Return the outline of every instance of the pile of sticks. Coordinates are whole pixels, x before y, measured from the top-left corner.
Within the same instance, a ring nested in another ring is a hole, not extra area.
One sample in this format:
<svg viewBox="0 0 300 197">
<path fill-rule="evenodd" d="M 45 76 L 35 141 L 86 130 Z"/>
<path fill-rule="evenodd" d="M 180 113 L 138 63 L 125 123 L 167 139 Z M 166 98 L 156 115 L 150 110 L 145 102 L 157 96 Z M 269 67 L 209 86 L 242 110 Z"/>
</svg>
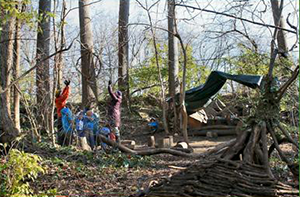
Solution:
<svg viewBox="0 0 300 197">
<path fill-rule="evenodd" d="M 159 196 L 212 196 L 264 196 L 299 196 L 299 190 L 271 178 L 267 175 L 263 166 L 259 165 L 246 163 L 241 161 L 240 162 L 221 159 L 216 157 L 214 158 L 206 159 L 197 164 L 194 165 L 174 176 L 170 180 L 166 180 L 150 188 L 148 192 L 145 196 L 152 196 L 150 197 Z"/>
</svg>

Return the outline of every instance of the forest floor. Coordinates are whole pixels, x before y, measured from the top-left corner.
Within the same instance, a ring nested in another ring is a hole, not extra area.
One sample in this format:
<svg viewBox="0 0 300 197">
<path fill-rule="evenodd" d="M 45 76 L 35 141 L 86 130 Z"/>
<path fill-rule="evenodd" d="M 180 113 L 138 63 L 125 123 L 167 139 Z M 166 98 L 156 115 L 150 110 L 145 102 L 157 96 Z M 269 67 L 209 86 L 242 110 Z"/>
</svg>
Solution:
<svg viewBox="0 0 300 197">
<path fill-rule="evenodd" d="M 44 159 L 44 164 L 47 168 L 47 173 L 40 176 L 36 181 L 31 184 L 34 188 L 36 193 L 40 191 L 56 190 L 58 195 L 75 196 L 128 196 L 136 194 L 147 187 L 152 181 L 161 181 L 168 178 L 198 161 L 195 159 L 185 158 L 164 154 L 156 155 L 145 157 L 129 156 L 119 153 L 115 153 L 107 154 L 100 150 L 90 152 L 78 150 L 74 147 L 68 147 L 52 148 L 46 143 L 40 143 L 38 144 L 32 144 L 31 148 L 26 150 L 26 152 L 32 152 L 40 156 Z M 209 140 L 204 137 L 198 137 L 196 142 L 190 143 L 196 146 L 197 152 L 202 152 L 220 143 L 227 141 L 230 137 L 222 137 L 218 139 L 213 139 Z M 143 148 L 140 143 L 138 148 Z"/>
<path fill-rule="evenodd" d="M 35 181 L 30 183 L 36 194 L 46 193 L 53 193 L 62 196 L 134 196 L 146 188 L 155 181 L 159 182 L 168 179 L 175 174 L 194 164 L 199 160 L 190 158 L 186 158 L 164 154 L 143 157 L 126 155 L 119 152 L 107 153 L 98 149 L 95 151 L 82 151 L 76 145 L 68 147 L 52 147 L 47 139 L 40 143 L 33 143 L 29 139 L 24 147 L 24 151 L 36 154 L 43 158 L 43 166 L 47 169 L 46 173 L 39 176 Z M 147 148 L 147 139 L 152 135 L 147 127 L 148 122 L 146 118 L 140 115 L 130 116 L 124 114 L 122 118 L 122 140 L 135 140 L 137 149 Z M 223 136 L 213 138 L 191 136 L 190 140 L 195 152 L 199 153 L 204 152 L 212 148 L 221 143 L 226 142 L 236 136 Z M 293 180 L 291 175 L 280 160 L 278 155 L 274 155 L 270 161 L 274 173 L 279 180 L 293 184 L 297 183 Z M 165 137 L 164 132 L 158 132 L 154 134 L 156 140 Z M 184 139 L 180 134 L 174 137 L 174 142 Z M 292 152 L 292 148 L 287 145 L 284 151 L 288 153 Z M 156 115 L 153 111 L 149 116 Z M 139 109 L 139 112 L 144 110 Z"/>
<path fill-rule="evenodd" d="M 186 158 L 163 154 L 143 157 L 126 155 L 118 152 L 108 154 L 100 150 L 91 152 L 79 150 L 76 146 L 70 147 L 52 147 L 47 143 L 42 142 L 28 147 L 26 152 L 32 152 L 42 157 L 44 161 L 43 164 L 47 169 L 47 173 L 40 176 L 36 181 L 31 183 L 36 193 L 51 191 L 56 194 L 62 196 L 133 196 L 145 189 L 154 182 L 160 182 L 185 169 L 198 161 L 197 159 Z M 204 137 L 190 137 L 191 145 L 194 149 L 194 152 L 203 152 L 233 138 L 235 136 L 228 136 L 213 138 L 208 138 Z M 274 157 L 271 162 L 275 175 L 281 180 L 287 182 L 295 182 L 284 168 L 278 158 Z M 123 139 L 131 139 L 137 141 L 137 148 L 146 148 L 148 135 L 146 129 L 146 134 L 140 131 L 139 135 L 126 134 Z M 155 134 L 156 139 L 164 136 L 163 132 Z M 174 138 L 175 142 L 183 138 L 178 136 Z M 290 147 L 287 146 L 285 152 L 291 151 Z"/>
</svg>

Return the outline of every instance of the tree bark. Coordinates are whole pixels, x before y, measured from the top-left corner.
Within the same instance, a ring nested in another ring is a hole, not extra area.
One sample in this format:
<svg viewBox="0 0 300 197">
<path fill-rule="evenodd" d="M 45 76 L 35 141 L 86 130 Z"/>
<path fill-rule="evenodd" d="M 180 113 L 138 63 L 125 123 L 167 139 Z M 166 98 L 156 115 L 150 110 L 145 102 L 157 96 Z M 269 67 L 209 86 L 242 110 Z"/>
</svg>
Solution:
<svg viewBox="0 0 300 197">
<path fill-rule="evenodd" d="M 267 137 L 267 131 L 266 124 L 264 121 L 262 125 L 261 142 L 262 146 L 263 158 L 262 163 L 266 170 L 270 178 L 274 178 L 274 177 L 269 164 L 268 154 Z"/>
<path fill-rule="evenodd" d="M 36 70 L 36 83 L 37 89 L 36 91 L 37 103 L 40 115 L 38 117 L 38 121 L 40 124 L 40 129 L 45 130 L 49 133 L 49 115 L 51 98 L 50 83 L 50 63 L 49 59 L 42 61 L 45 58 L 49 56 L 50 52 L 50 20 L 48 15 L 47 17 L 47 13 L 51 12 L 51 0 L 39 0 L 39 16 L 41 16 L 41 20 L 38 24 L 37 44 L 36 59 L 36 64 L 40 64 Z"/>
<path fill-rule="evenodd" d="M 14 35 L 15 29 L 15 17 L 10 17 L 5 24 L 1 24 L 3 28 L 1 32 L 0 43 L 0 58 L 1 86 L 1 90 L 6 89 L 11 81 L 12 70 L 13 60 Z M 11 117 L 10 104 L 10 92 L 8 88 L 7 91 L 1 93 L 0 112 L 0 142 L 3 143 L 11 143 L 16 137 L 19 133 L 19 130 L 15 126 L 13 121 Z"/>
<path fill-rule="evenodd" d="M 178 76 L 179 70 L 178 49 L 178 40 L 174 35 L 176 34 L 175 25 L 176 16 L 175 13 L 175 0 L 172 0 L 168 1 L 168 51 L 169 79 L 169 93 L 171 96 L 175 96 L 175 94 L 179 92 L 179 81 Z"/>
<path fill-rule="evenodd" d="M 285 28 L 285 22 L 281 14 L 282 10 L 281 8 L 283 5 L 280 5 L 278 0 L 270 0 L 271 2 L 273 17 L 275 26 L 282 27 L 280 28 Z M 278 48 L 279 54 L 281 54 L 288 53 L 288 49 L 285 32 L 281 29 L 278 29 L 277 38 Z M 283 0 L 280 2 L 283 4 Z"/>
<path fill-rule="evenodd" d="M 20 19 L 16 19 L 15 39 L 14 44 L 14 69 L 13 78 L 16 79 L 19 77 L 20 73 L 20 35 L 21 23 Z M 19 83 L 16 83 L 14 87 L 14 99 L 13 103 L 14 109 L 14 122 L 15 126 L 19 131 L 20 129 L 20 95 L 18 90 L 19 88 Z"/>
<path fill-rule="evenodd" d="M 63 0 L 62 5 L 62 11 L 60 20 L 60 50 L 62 50 L 65 46 L 65 25 L 66 11 L 67 9 L 65 0 Z M 61 86 L 63 82 L 62 79 L 62 71 L 64 66 L 63 55 L 64 54 L 60 53 L 58 55 L 57 72 L 57 89 L 61 89 Z M 59 37 L 59 35 L 56 36 Z M 55 27 L 55 24 L 54 25 Z"/>
<path fill-rule="evenodd" d="M 118 65 L 119 63 L 118 70 L 118 83 L 119 89 L 123 92 L 124 92 L 123 102 L 128 108 L 129 104 L 129 98 L 130 100 L 129 89 L 129 58 L 128 31 L 129 9 L 130 5 L 130 1 L 128 0 L 120 0 L 119 13 L 119 32 L 118 37 L 119 41 L 118 46 Z"/>
<path fill-rule="evenodd" d="M 187 60 L 186 49 L 180 35 L 178 33 L 177 27 L 175 23 L 176 32 L 176 36 L 179 40 L 180 44 L 183 54 L 184 58 L 183 65 L 183 72 L 181 88 L 180 99 L 180 103 L 182 120 L 181 125 L 182 123 L 182 131 L 184 138 L 185 141 L 189 144 L 187 129 L 188 117 L 185 104 L 185 96 L 186 76 Z"/>
<path fill-rule="evenodd" d="M 175 27 L 175 22 L 176 18 L 175 11 L 175 0 L 172 0 L 168 1 L 168 55 L 169 75 L 169 94 L 173 99 L 173 104 L 172 104 L 174 116 L 173 123 L 173 128 L 175 132 L 178 130 L 178 121 L 179 123 L 176 107 L 175 95 L 179 92 L 179 82 L 178 75 L 179 71 L 178 50 L 178 39 L 174 36 L 176 32 Z M 171 110 L 170 113 L 172 113 Z"/>
<path fill-rule="evenodd" d="M 91 21 L 89 5 L 87 4 L 90 4 L 90 0 L 79 0 L 79 15 L 80 29 L 81 51 L 81 62 L 82 84 L 82 107 L 90 106 L 94 101 L 95 103 L 95 98 L 97 101 L 97 89 L 95 75 L 95 71 L 93 59 L 93 38 Z M 94 96 L 91 94 L 94 93 Z"/>
<path fill-rule="evenodd" d="M 249 139 L 247 144 L 243 152 L 243 160 L 250 163 L 255 163 L 254 160 L 254 153 L 255 147 L 259 140 L 260 136 L 260 129 L 261 129 L 259 125 L 258 124 L 254 126 L 250 135 L 250 139 Z"/>
<path fill-rule="evenodd" d="M 15 19 L 13 16 L 5 25 L 4 23 L 1 38 L 1 49 L 0 47 L 1 53 L 1 71 L 1 81 L 2 87 L 3 89 L 8 86 L 11 80 L 12 75 L 11 70 L 12 72 L 13 62 L 13 54 L 14 56 L 13 50 L 14 42 L 14 38 L 15 26 L 14 28 L 15 23 Z M 10 116 L 11 114 L 11 100 L 10 102 L 11 89 L 7 89 L 7 90 L 6 94 L 0 95 L 6 100 L 1 102 L 5 103 L 6 106 L 7 104 L 7 111 Z"/>
<path fill-rule="evenodd" d="M 184 96 L 185 94 L 183 82 L 181 85 L 180 98 L 180 107 L 181 123 L 182 131 L 183 137 L 185 142 L 189 145 L 189 142 L 187 128 L 188 120 L 188 116 L 185 105 L 185 96 Z"/>
</svg>

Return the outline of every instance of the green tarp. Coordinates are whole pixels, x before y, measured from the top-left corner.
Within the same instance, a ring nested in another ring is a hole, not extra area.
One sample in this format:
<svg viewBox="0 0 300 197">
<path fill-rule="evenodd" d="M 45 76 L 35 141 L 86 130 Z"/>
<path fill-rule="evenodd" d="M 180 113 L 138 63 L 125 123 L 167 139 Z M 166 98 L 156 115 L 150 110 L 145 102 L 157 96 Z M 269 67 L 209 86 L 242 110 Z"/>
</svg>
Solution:
<svg viewBox="0 0 300 197">
<path fill-rule="evenodd" d="M 263 77 L 262 76 L 248 75 L 233 75 L 218 71 L 213 71 L 209 76 L 205 83 L 205 84 L 199 86 L 186 91 L 186 95 L 185 99 L 186 107 L 188 114 L 192 114 L 200 109 L 208 102 L 210 98 L 214 95 L 222 88 L 228 78 L 229 79 L 235 81 L 239 83 L 247 86 L 251 88 L 255 88 L 259 87 Z M 179 97 L 179 94 L 175 96 Z"/>
</svg>

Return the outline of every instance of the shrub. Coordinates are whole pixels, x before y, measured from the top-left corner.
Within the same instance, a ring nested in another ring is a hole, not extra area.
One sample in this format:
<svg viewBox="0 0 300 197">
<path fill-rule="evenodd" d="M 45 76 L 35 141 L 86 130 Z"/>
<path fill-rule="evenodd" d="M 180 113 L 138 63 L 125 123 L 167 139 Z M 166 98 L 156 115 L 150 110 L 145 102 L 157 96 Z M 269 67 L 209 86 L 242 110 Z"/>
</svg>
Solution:
<svg viewBox="0 0 300 197">
<path fill-rule="evenodd" d="M 37 155 L 26 153 L 22 151 L 15 149 L 11 149 L 8 155 L 1 160 L 0 167 L 0 196 L 27 196 L 33 192 L 30 188 L 29 181 L 34 181 L 37 177 L 39 173 L 45 173 L 46 169 L 41 164 L 42 158 Z"/>
</svg>

